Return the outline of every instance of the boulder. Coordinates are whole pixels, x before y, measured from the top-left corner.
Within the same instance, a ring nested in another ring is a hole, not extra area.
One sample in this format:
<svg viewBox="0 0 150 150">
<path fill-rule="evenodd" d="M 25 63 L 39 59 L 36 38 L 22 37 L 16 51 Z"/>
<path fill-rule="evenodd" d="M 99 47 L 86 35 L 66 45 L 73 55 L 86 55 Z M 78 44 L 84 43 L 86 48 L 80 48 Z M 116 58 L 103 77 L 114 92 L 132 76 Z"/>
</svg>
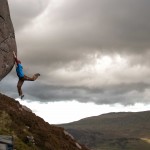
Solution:
<svg viewBox="0 0 150 150">
<path fill-rule="evenodd" d="M 0 80 L 1 80 L 10 72 L 14 65 L 13 52 L 13 51 L 17 52 L 15 37 L 14 29 L 11 20 L 10 15 L 9 8 L 7 0 L 0 0 Z"/>
</svg>

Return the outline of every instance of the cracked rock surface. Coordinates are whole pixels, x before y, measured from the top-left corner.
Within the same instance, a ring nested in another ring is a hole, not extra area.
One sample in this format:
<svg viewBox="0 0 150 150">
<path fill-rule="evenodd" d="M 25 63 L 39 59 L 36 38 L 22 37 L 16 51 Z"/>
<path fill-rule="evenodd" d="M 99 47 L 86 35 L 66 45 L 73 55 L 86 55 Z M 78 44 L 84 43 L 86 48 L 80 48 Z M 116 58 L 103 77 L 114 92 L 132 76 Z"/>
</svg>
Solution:
<svg viewBox="0 0 150 150">
<path fill-rule="evenodd" d="M 17 52 L 16 44 L 15 39 L 14 29 L 11 21 L 9 9 L 7 0 L 0 0 L 0 80 L 1 80 L 10 72 L 14 65 L 13 52 L 13 51 Z"/>
</svg>

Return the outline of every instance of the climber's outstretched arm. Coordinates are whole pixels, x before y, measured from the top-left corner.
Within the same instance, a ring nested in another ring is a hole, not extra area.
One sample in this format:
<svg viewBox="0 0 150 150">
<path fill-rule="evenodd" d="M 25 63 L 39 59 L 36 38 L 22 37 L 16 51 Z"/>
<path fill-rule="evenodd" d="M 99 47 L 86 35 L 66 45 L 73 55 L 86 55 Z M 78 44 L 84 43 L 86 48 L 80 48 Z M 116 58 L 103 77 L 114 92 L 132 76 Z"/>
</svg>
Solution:
<svg viewBox="0 0 150 150">
<path fill-rule="evenodd" d="M 16 55 L 14 51 L 13 50 L 13 54 L 16 64 L 20 63 L 19 62 L 19 60 L 18 60 Z"/>
</svg>

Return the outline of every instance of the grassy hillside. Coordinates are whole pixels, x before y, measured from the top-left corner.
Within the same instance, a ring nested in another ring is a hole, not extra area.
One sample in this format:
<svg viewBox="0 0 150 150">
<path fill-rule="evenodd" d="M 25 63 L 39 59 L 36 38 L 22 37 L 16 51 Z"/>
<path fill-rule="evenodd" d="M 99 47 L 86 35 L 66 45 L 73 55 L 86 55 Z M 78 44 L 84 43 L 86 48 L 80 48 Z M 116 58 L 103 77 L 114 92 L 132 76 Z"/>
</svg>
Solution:
<svg viewBox="0 0 150 150">
<path fill-rule="evenodd" d="M 103 114 L 103 115 L 88 118 L 75 122 L 69 124 L 61 125 L 66 129 L 77 139 L 82 143 L 83 143 L 91 148 L 95 150 L 145 150 L 149 150 L 150 148 L 150 111 L 146 111 L 144 112 L 138 112 L 134 113 L 128 112 Z"/>
<path fill-rule="evenodd" d="M 29 110 L 21 105 L 20 104 L 19 102 L 14 100 L 14 99 L 8 97 L 1 94 L 0 95 L 0 135 L 9 135 L 13 136 L 14 140 L 14 148 L 17 150 L 78 150 L 82 149 L 83 150 L 87 150 L 87 148 L 82 145 L 79 145 L 63 128 L 50 125 L 41 118 L 37 116 Z"/>
</svg>

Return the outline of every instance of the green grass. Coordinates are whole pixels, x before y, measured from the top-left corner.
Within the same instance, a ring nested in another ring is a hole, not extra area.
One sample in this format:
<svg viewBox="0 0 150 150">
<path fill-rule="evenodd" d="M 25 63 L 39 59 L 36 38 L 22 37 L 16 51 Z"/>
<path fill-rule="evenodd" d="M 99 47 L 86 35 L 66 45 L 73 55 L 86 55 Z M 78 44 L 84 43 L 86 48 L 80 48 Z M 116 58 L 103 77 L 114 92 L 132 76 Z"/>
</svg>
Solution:
<svg viewBox="0 0 150 150">
<path fill-rule="evenodd" d="M 25 143 L 24 142 L 23 140 L 18 137 L 17 136 L 15 132 L 14 131 L 14 130 L 11 125 L 12 125 L 12 121 L 10 116 L 4 111 L 0 111 L 0 135 L 9 135 L 13 136 L 15 142 L 14 143 L 14 148 L 20 150 L 18 149 L 23 150 L 31 150 L 35 149 L 33 145 L 29 145 Z M 27 135 L 30 135 L 28 131 L 24 130 L 25 135 L 27 132 Z"/>
</svg>

